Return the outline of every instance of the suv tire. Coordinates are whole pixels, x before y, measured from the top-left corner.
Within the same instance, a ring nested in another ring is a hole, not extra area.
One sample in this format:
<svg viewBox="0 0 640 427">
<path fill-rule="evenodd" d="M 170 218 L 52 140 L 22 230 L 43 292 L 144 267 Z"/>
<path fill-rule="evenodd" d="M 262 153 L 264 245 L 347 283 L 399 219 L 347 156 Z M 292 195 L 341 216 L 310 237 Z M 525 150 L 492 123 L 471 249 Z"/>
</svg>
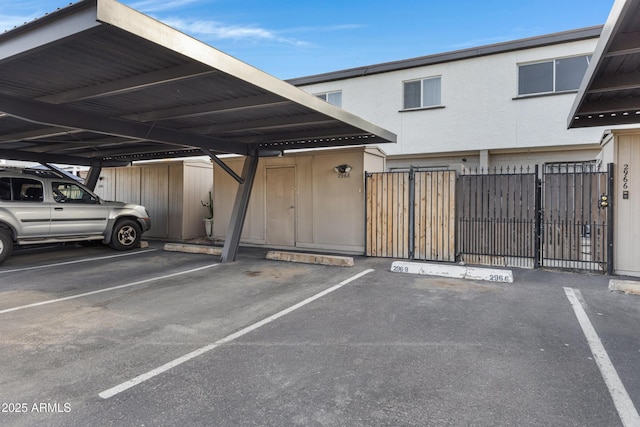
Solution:
<svg viewBox="0 0 640 427">
<path fill-rule="evenodd" d="M 114 249 L 121 251 L 127 250 L 138 247 L 141 239 L 141 229 L 136 221 L 129 219 L 124 219 L 117 222 L 113 230 L 110 246 Z"/>
<path fill-rule="evenodd" d="M 0 228 L 0 263 L 4 262 L 10 255 L 12 251 L 13 247 L 13 242 L 10 234 L 8 230 Z"/>
</svg>

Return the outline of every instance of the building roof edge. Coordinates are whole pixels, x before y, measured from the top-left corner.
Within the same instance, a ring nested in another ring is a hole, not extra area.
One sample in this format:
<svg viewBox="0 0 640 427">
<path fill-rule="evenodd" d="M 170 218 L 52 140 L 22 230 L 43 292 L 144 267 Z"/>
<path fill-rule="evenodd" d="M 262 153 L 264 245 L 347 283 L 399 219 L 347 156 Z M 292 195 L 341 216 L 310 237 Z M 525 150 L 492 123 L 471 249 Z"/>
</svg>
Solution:
<svg viewBox="0 0 640 427">
<path fill-rule="evenodd" d="M 600 37 L 603 26 L 598 25 L 577 29 L 510 41 L 424 56 L 402 60 L 382 63 L 308 76 L 285 80 L 295 86 L 301 86 L 365 76 L 442 63 L 478 57 L 546 46 Z"/>
</svg>

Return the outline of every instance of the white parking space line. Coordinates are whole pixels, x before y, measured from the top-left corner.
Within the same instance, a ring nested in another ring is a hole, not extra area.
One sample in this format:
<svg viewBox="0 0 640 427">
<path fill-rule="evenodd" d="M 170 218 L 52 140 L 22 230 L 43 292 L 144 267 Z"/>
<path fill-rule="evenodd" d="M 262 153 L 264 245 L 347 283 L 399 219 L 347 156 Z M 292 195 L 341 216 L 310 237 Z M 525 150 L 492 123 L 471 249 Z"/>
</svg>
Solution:
<svg viewBox="0 0 640 427">
<path fill-rule="evenodd" d="M 597 365 L 608 388 L 622 422 L 625 427 L 640 426 L 640 417 L 605 349 L 587 315 L 581 302 L 581 296 L 580 291 L 572 288 L 564 287 L 565 293 L 573 309 L 589 345 Z"/>
<path fill-rule="evenodd" d="M 32 270 L 41 269 L 60 266 L 94 261 L 98 261 L 112 258 L 116 258 L 120 257 L 137 255 L 149 252 L 157 251 L 157 249 L 148 249 L 146 250 L 124 253 L 113 255 L 100 257 L 88 258 L 70 261 L 42 265 L 15 269 L 9 270 L 1 270 L 0 274 L 15 272 L 20 272 Z"/>
<path fill-rule="evenodd" d="M 349 278 L 292 306 L 223 338 L 213 343 L 203 347 L 171 361 L 161 366 L 102 392 L 98 394 L 102 399 L 107 399 L 171 369 L 199 356 L 216 348 L 221 345 L 228 343 L 240 337 L 280 318 L 328 294 L 337 290 L 351 282 L 375 270 L 368 269 Z"/>
<path fill-rule="evenodd" d="M 56 299 L 43 301 L 16 307 L 0 310 L 0 314 L 3 314 L 20 310 L 46 305 L 84 297 L 97 294 L 116 290 L 135 286 L 147 283 L 188 274 L 217 266 L 218 264 L 213 264 L 205 266 L 166 275 L 154 277 L 130 283 L 112 287 L 89 292 Z"/>
</svg>

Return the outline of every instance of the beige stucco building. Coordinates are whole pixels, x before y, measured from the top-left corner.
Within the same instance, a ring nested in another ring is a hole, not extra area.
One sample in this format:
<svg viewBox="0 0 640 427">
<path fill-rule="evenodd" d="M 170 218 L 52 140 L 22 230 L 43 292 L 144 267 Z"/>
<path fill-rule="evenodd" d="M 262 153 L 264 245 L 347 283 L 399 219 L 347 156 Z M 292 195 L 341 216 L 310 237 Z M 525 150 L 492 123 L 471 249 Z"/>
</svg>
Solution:
<svg viewBox="0 0 640 427">
<path fill-rule="evenodd" d="M 603 163 L 615 163 L 615 188 L 613 198 L 615 231 L 614 246 L 615 273 L 625 275 L 640 276 L 640 251 L 637 246 L 640 241 L 640 151 L 640 129 L 627 129 L 608 132 L 603 137 L 601 158 Z"/>
<path fill-rule="evenodd" d="M 293 248 L 313 250 L 326 250 L 362 254 L 364 250 L 364 230 L 365 226 L 364 203 L 364 172 L 377 172 L 385 170 L 385 154 L 377 147 L 356 147 L 327 150 L 287 153 L 282 157 L 262 158 L 259 163 L 241 241 L 249 244 L 266 245 L 277 248 Z M 228 229 L 237 182 L 218 166 L 214 166 L 214 236 L 223 239 Z M 224 158 L 225 163 L 238 173 L 242 170 L 243 158 Z M 341 172 L 340 165 L 346 168 Z"/>
</svg>

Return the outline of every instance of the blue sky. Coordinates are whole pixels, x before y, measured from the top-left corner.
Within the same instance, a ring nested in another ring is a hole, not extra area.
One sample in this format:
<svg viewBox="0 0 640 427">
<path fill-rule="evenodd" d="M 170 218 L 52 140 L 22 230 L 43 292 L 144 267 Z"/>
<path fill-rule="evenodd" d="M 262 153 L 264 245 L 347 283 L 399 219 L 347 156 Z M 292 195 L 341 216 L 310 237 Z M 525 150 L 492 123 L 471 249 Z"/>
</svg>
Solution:
<svg viewBox="0 0 640 427">
<path fill-rule="evenodd" d="M 279 78 L 286 79 L 416 57 L 596 25 L 605 23 L 614 0 L 487 0 L 431 1 L 327 0 L 323 1 L 287 0 L 123 0 L 122 2 Z M 0 33 L 70 4 L 62 0 L 0 0 Z"/>
</svg>

